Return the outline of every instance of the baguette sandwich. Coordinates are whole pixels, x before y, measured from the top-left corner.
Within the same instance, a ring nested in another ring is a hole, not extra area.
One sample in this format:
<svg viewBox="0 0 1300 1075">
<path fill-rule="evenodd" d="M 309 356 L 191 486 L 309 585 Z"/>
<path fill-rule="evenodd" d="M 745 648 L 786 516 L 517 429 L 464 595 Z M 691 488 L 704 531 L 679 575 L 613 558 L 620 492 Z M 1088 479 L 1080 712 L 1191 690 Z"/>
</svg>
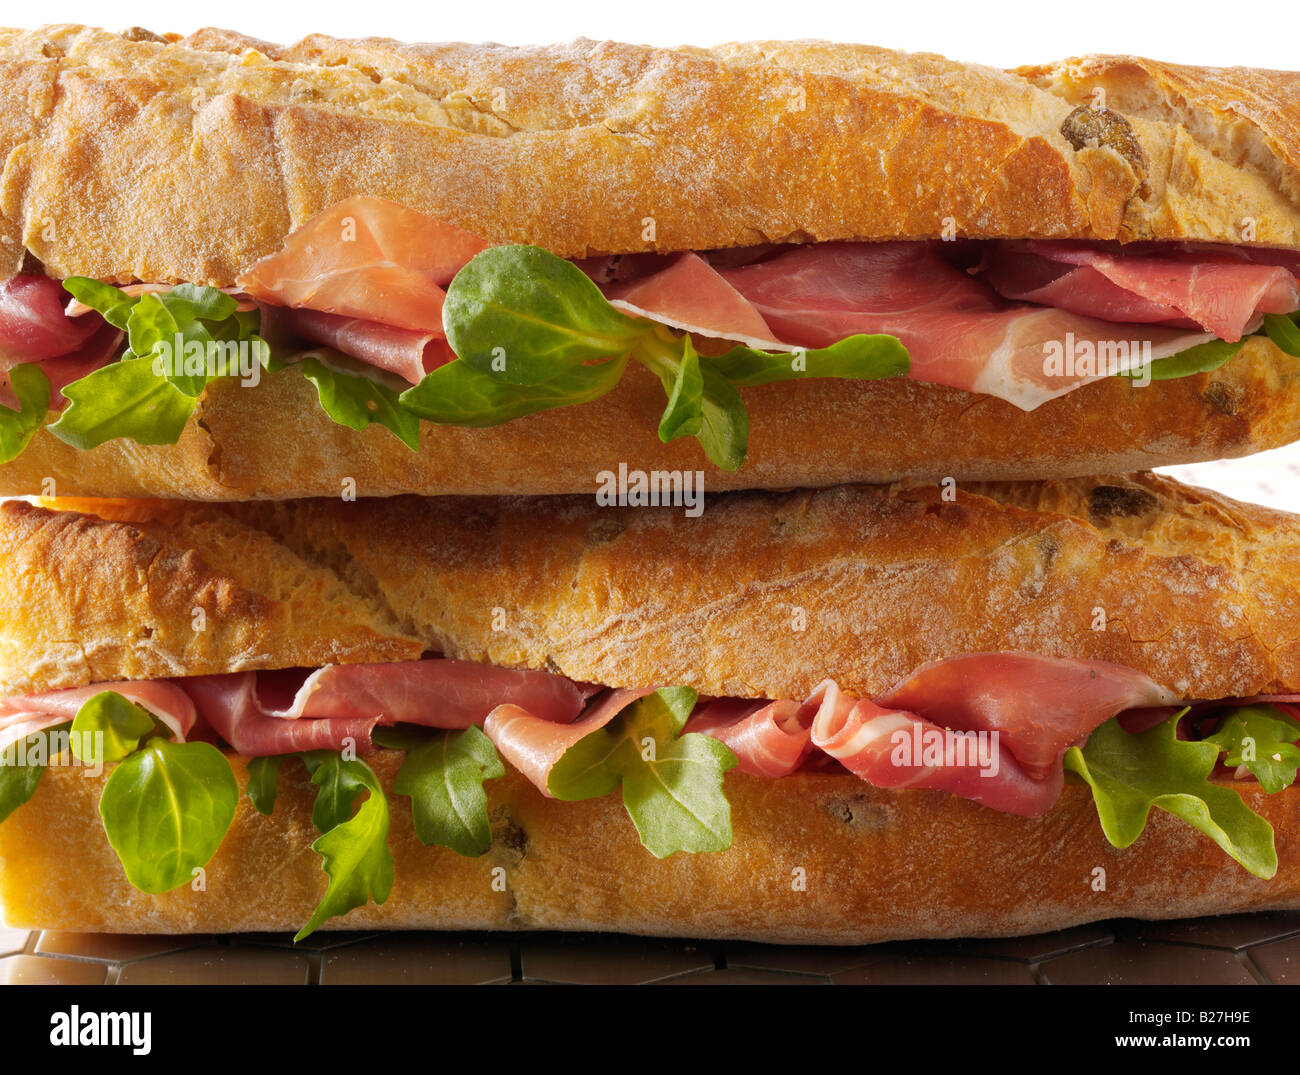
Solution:
<svg viewBox="0 0 1300 1075">
<path fill-rule="evenodd" d="M 695 471 L 715 490 L 922 480 L 1060 479 L 1253 453 L 1300 437 L 1300 75 L 1101 56 L 1009 72 L 879 49 L 812 42 L 666 50 L 587 42 L 533 49 L 308 38 L 289 48 L 214 29 L 186 37 L 56 26 L 0 32 L 0 493 L 240 500 L 321 495 L 588 493 L 614 460 L 641 472 Z"/>
<path fill-rule="evenodd" d="M 720 493 L 700 519 L 673 509 L 598 508 L 590 497 L 263 501 L 214 505 L 154 500 L 0 504 L 0 743 L 0 905 L 10 925 L 96 931 L 163 932 L 353 928 L 577 929 L 845 944 L 897 938 L 1020 934 L 1115 916 L 1168 917 L 1300 904 L 1300 517 L 1240 503 L 1148 474 L 1054 482 Z"/>
</svg>

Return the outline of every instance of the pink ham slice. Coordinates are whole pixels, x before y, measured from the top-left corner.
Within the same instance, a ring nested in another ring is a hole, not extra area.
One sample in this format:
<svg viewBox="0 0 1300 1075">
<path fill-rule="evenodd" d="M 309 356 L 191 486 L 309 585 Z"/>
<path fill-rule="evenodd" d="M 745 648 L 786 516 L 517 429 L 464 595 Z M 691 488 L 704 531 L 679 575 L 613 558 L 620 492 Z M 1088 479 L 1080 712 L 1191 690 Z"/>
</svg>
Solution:
<svg viewBox="0 0 1300 1075">
<path fill-rule="evenodd" d="M 1033 302 L 1115 322 L 1158 323 L 1201 328 L 1224 340 L 1235 341 L 1256 327 L 1262 313 L 1286 314 L 1300 307 L 1300 287 L 1292 270 L 1277 264 L 1251 262 L 1229 252 L 1171 251 L 1165 254 L 1114 252 L 1066 242 L 1028 241 L 989 244 L 979 274 L 1007 299 Z"/>
<path fill-rule="evenodd" d="M 74 319 L 67 316 L 64 308 L 68 295 L 59 282 L 40 275 L 23 274 L 0 283 L 0 374 L 18 363 L 37 362 L 69 353 L 84 344 L 97 329 L 97 319 Z"/>
<path fill-rule="evenodd" d="M 415 385 L 431 370 L 452 360 L 455 356 L 442 334 L 396 327 L 384 323 L 344 317 L 312 310 L 268 306 L 263 309 L 262 333 L 273 346 L 291 336 L 329 347 L 376 368 L 390 372 Z"/>
<path fill-rule="evenodd" d="M 383 724 L 408 723 L 444 729 L 461 729 L 482 725 L 494 708 L 503 704 L 514 704 L 549 722 L 571 722 L 581 714 L 589 691 L 568 678 L 542 671 L 510 669 L 451 659 L 429 659 L 395 664 L 332 665 L 316 671 L 307 677 L 286 708 L 268 712 L 280 719 L 320 719 L 378 717 Z"/>
<path fill-rule="evenodd" d="M 815 711 L 795 701 L 755 702 L 736 699 L 716 699 L 701 706 L 684 727 L 684 733 L 699 733 L 718 739 L 737 755 L 739 771 L 766 778 L 779 778 L 791 774 L 802 766 L 812 748 L 811 725 Z"/>
<path fill-rule="evenodd" d="M 268 304 L 310 308 L 350 319 L 373 320 L 380 318 L 393 327 L 442 337 L 444 290 L 457 271 L 488 244 L 468 232 L 382 198 L 362 196 L 345 200 L 320 213 L 289 235 L 280 251 L 261 260 L 239 278 L 238 285 L 258 301 Z"/>
<path fill-rule="evenodd" d="M 1038 779 L 1058 766 L 1065 748 L 1083 739 L 1101 723 L 1127 709 L 1174 704 L 1179 697 L 1136 670 L 1103 662 L 1055 658 L 1020 652 L 967 654 L 924 665 L 876 701 L 883 707 L 907 710 L 950 729 L 998 731 L 1002 744 Z"/>
<path fill-rule="evenodd" d="M 276 755 L 319 749 L 341 750 L 350 744 L 359 754 L 374 751 L 371 735 L 379 720 L 378 716 L 357 718 L 283 719 L 264 710 L 257 699 L 257 672 L 199 677 L 190 677 L 180 681 L 205 722 L 238 753 L 253 757 Z"/>
<path fill-rule="evenodd" d="M 616 689 L 594 702 L 587 713 L 574 723 L 560 724 L 542 718 L 517 705 L 505 704 L 494 708 L 484 724 L 484 730 L 502 756 L 548 797 L 553 797 L 548 788 L 549 772 L 567 750 L 584 737 L 605 726 L 636 700 L 653 693 L 655 688 L 639 689 Z"/>
<path fill-rule="evenodd" d="M 569 679 L 542 671 L 512 670 L 445 658 L 390 664 L 328 666 L 312 673 L 277 707 L 275 673 L 249 673 L 190 678 L 179 681 L 194 699 L 201 716 L 237 751 L 254 755 L 288 753 L 309 749 L 341 749 L 349 739 L 362 754 L 374 750 L 371 735 L 375 726 L 408 723 L 447 730 L 483 725 L 492 711 L 505 703 L 514 705 L 544 721 L 572 722 L 581 712 L 589 691 Z"/>
<path fill-rule="evenodd" d="M 685 252 L 659 272 L 626 285 L 613 285 L 605 291 L 612 305 L 634 315 L 644 316 L 686 332 L 738 341 L 757 348 L 790 349 L 777 339 L 762 316 L 723 276 L 698 254 Z"/>
<path fill-rule="evenodd" d="M 1133 368 L 1143 359 L 1142 345 L 1149 344 L 1152 359 L 1162 358 L 1213 338 L 1211 334 L 1150 325 L 1121 325 L 1051 308 L 1006 305 L 990 288 L 941 258 L 934 243 L 832 243 L 798 247 L 769 260 L 722 271 L 720 275 L 753 305 L 780 339 L 799 347 L 819 348 L 858 333 L 885 333 L 898 337 L 909 350 L 911 379 L 994 395 L 1027 411 L 1098 378 Z M 1071 340 L 1077 345 L 1126 343 L 1121 361 L 1091 369 L 1055 372 L 1046 363 L 1049 345 L 1064 345 Z"/>
<path fill-rule="evenodd" d="M 168 681 L 139 681 L 102 683 L 89 686 L 0 699 L 0 751 L 33 733 L 70 721 L 87 700 L 99 693 L 113 691 L 146 709 L 168 726 L 177 741 L 184 741 L 194 728 L 196 721 L 195 706 L 185 691 Z"/>
<path fill-rule="evenodd" d="M 920 788 L 944 791 L 1000 811 L 1030 817 L 1046 813 L 1059 798 L 1064 774 L 1060 766 L 1040 780 L 1031 776 L 1011 753 L 989 745 L 982 761 L 975 737 L 961 741 L 939 725 L 911 713 L 882 707 L 870 701 L 843 694 L 832 681 L 824 682 L 805 704 L 814 711 L 811 740 L 820 748 L 866 782 L 881 788 Z M 926 736 L 938 739 L 942 752 L 942 764 L 927 765 Z"/>
</svg>

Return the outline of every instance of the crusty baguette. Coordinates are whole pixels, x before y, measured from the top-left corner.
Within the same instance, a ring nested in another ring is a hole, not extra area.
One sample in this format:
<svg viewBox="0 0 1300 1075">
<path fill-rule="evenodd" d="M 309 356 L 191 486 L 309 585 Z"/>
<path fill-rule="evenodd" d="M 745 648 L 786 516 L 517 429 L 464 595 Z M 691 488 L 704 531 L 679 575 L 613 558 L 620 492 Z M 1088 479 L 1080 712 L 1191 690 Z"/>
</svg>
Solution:
<svg viewBox="0 0 1300 1075">
<path fill-rule="evenodd" d="M 712 467 L 694 437 L 661 444 L 656 429 L 666 400 L 658 378 L 635 363 L 614 392 L 590 404 L 546 412 L 484 430 L 422 424 L 420 451 L 415 454 L 378 426 L 359 433 L 335 424 L 320 409 L 314 388 L 294 370 L 269 377 L 253 390 L 228 381 L 209 386 L 178 445 L 147 447 L 122 439 L 82 452 L 42 431 L 16 461 L 0 466 L 0 495 L 159 496 L 211 500 L 336 496 L 347 489 L 362 497 L 409 493 L 487 495 L 594 492 L 598 474 L 624 463 L 633 470 L 703 470 L 708 490 L 823 486 L 852 481 L 876 483 L 950 476 L 960 481 L 1058 479 L 1245 455 L 1291 442 L 1300 436 L 1300 359 L 1285 354 L 1264 337 L 1251 337 L 1242 352 L 1214 372 L 1134 388 L 1127 379 L 1113 377 L 1091 384 L 1027 413 L 995 397 L 901 379 L 871 382 L 812 380 L 742 389 L 751 420 L 749 458 L 737 473 Z"/>
<path fill-rule="evenodd" d="M 700 519 L 684 518 L 681 508 L 600 508 L 589 498 L 405 498 L 354 503 L 326 500 L 207 506 L 168 502 L 86 503 L 101 519 L 13 502 L 0 505 L 0 684 L 12 692 L 112 680 L 341 662 L 409 659 L 425 649 L 480 662 L 556 670 L 574 678 L 620 687 L 684 683 L 710 695 L 801 699 L 828 675 L 854 694 L 878 694 L 925 662 L 962 653 L 1013 650 L 1110 661 L 1142 670 L 1183 697 L 1214 699 L 1300 689 L 1300 517 L 1231 500 L 1149 475 L 964 487 L 949 501 L 939 487 L 724 494 L 708 500 Z"/>
<path fill-rule="evenodd" d="M 772 781 L 731 773 L 725 778 L 736 840 L 728 852 L 653 858 L 642 846 L 617 796 L 573 804 L 546 799 L 514 771 L 488 785 L 494 842 L 477 860 L 420 845 L 413 834 L 408 801 L 391 794 L 398 758 L 385 751 L 370 759 L 390 792 L 395 883 L 387 903 L 361 907 L 324 928 L 573 929 L 798 943 L 854 944 L 901 938 L 1026 934 L 1116 916 L 1155 918 L 1300 907 L 1300 792 L 1266 796 L 1252 785 L 1238 785 L 1248 804 L 1274 825 L 1281 868 L 1270 882 L 1250 876 L 1205 837 L 1169 815 L 1153 810 L 1146 833 L 1123 852 L 1105 842 L 1087 789 L 1072 779 L 1055 809 L 1037 820 L 1004 815 L 940 792 L 878 790 L 851 776 L 806 772 Z M 326 887 L 310 819 L 313 792 L 302 766 L 286 765 L 280 775 L 280 794 L 272 818 L 259 816 L 243 798 L 234 825 L 206 871 L 201 892 L 186 886 L 161 896 L 143 894 L 130 886 L 104 835 L 96 807 L 104 778 L 87 778 L 79 767 L 49 768 L 34 798 L 0 824 L 0 908 L 10 926 L 102 932 L 165 933 L 299 929 Z"/>
<path fill-rule="evenodd" d="M 0 30 L 0 277 L 17 270 L 30 253 L 53 275 L 227 284 L 314 212 L 357 192 L 388 196 L 497 240 L 537 242 L 562 254 L 723 247 L 764 242 L 966 235 L 1200 239 L 1300 246 L 1300 74 L 1183 67 L 1128 57 L 1097 57 L 1011 72 L 861 46 L 800 41 L 672 50 L 587 42 L 531 49 L 308 38 L 288 48 L 213 29 L 179 40 L 57 25 L 37 30 Z M 1139 391 L 1111 378 L 1027 414 L 994 398 L 907 382 L 781 384 L 746 390 L 753 427 L 750 462 L 735 475 L 716 471 L 690 437 L 664 447 L 654 436 L 663 393 L 655 377 L 638 368 L 605 400 L 482 430 L 425 426 L 416 456 L 378 427 L 359 435 L 330 423 L 296 371 L 250 392 L 224 384 L 210 388 L 178 446 L 146 447 L 119 440 L 84 454 L 43 433 L 19 460 L 0 468 L 0 494 L 157 495 L 212 499 L 333 495 L 350 478 L 360 495 L 582 492 L 619 460 L 639 469 L 705 468 L 712 489 L 891 481 L 948 474 L 960 480 L 1053 479 L 1242 455 L 1287 443 L 1300 434 L 1298 362 L 1259 339 L 1223 371 Z M 1074 114 L 1103 100 L 1109 111 Z"/>
<path fill-rule="evenodd" d="M 65 26 L 0 31 L 0 156 L 6 160 L 0 202 L 10 272 L 28 249 L 56 275 L 225 284 L 311 214 L 353 193 L 382 194 L 497 241 L 532 241 L 562 254 L 725 247 L 771 241 L 938 236 L 947 229 L 973 236 L 1200 239 L 1300 246 L 1300 74 L 1243 69 L 1202 69 L 1105 56 L 1016 74 L 920 54 L 814 41 L 665 49 L 586 41 L 540 48 L 336 40 L 317 35 L 285 48 L 224 31 L 205 30 L 183 41 Z M 1110 107 L 1070 116 L 1079 105 Z"/>
</svg>

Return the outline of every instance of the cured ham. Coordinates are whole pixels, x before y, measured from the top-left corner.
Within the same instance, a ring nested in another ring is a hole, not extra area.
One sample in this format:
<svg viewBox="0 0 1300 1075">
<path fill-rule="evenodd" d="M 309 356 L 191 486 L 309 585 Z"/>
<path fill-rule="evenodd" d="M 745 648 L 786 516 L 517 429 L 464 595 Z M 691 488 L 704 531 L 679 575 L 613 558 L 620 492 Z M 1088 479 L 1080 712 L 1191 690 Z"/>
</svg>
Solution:
<svg viewBox="0 0 1300 1075">
<path fill-rule="evenodd" d="M 900 338 L 912 357 L 909 378 L 997 396 L 1027 411 L 1091 381 L 1137 368 L 1145 361 L 1159 359 L 1212 339 L 1212 334 L 1167 327 L 1119 325 L 1058 309 L 1008 304 L 982 282 L 945 261 L 934 243 L 832 243 L 798 247 L 768 260 L 723 271 L 719 274 L 754 306 L 777 335 L 787 343 L 810 348 L 825 347 L 856 333 L 884 333 Z"/>
<path fill-rule="evenodd" d="M 766 778 L 780 778 L 800 769 L 812 748 L 811 727 L 816 708 L 793 701 L 756 702 L 733 699 L 717 699 L 700 706 L 684 728 L 684 733 L 699 733 L 718 739 L 737 755 L 739 771 Z"/>
<path fill-rule="evenodd" d="M 758 348 L 789 349 L 774 336 L 761 314 L 723 276 L 698 254 L 686 253 L 676 258 L 670 266 L 652 275 L 625 285 L 615 285 L 606 290 L 612 305 L 631 314 L 645 316 L 679 330 L 733 340 Z"/>
<path fill-rule="evenodd" d="M 263 709 L 257 698 L 257 672 L 187 678 L 181 682 L 203 720 L 237 752 L 252 757 L 277 755 L 317 749 L 342 750 L 349 745 L 360 754 L 374 751 L 371 735 L 379 720 L 378 716 L 292 720 L 279 717 Z"/>
<path fill-rule="evenodd" d="M 1061 659 L 1020 652 L 968 654 L 924 665 L 876 700 L 881 706 L 907 710 L 954 730 L 998 730 L 1001 742 L 1038 778 L 1057 765 L 1066 747 L 1085 738 L 1097 725 L 1127 709 L 1174 704 L 1179 698 L 1136 670 L 1102 662 Z"/>
<path fill-rule="evenodd" d="M 1004 812 L 1037 817 L 1057 802 L 1064 777 L 1061 756 L 1105 721 L 1118 715 L 1126 731 L 1139 733 L 1182 709 L 1178 697 L 1136 670 L 1106 663 L 1013 652 L 966 654 L 923 665 L 882 695 L 860 698 L 827 679 L 805 699 L 751 700 L 723 698 L 701 700 L 683 730 L 719 739 L 736 754 L 742 773 L 776 779 L 810 766 L 836 763 L 876 787 L 938 789 Z M 375 727 L 403 723 L 450 730 L 481 726 L 503 757 L 548 797 L 551 770 L 569 749 L 655 689 L 604 689 L 546 672 L 510 669 L 440 658 L 389 664 L 330 666 L 313 671 L 248 672 L 139 683 L 114 683 L 0 700 L 0 750 L 39 730 L 70 720 L 87 698 L 103 690 L 117 691 L 164 719 L 178 738 L 218 737 L 241 755 L 262 756 L 318 749 L 373 751 Z M 1191 705 L 1209 715 L 1224 707 L 1266 700 L 1300 716 L 1300 695 L 1283 694 Z M 1204 734 L 1190 717 L 1187 735 Z"/>
<path fill-rule="evenodd" d="M 81 320 L 68 317 L 64 308 L 68 295 L 59 282 L 37 274 L 22 274 L 0 282 L 0 374 L 19 363 L 37 362 L 69 353 L 84 344 L 97 329 L 96 319 Z"/>
<path fill-rule="evenodd" d="M 292 336 L 329 347 L 378 369 L 391 372 L 414 385 L 432 370 L 456 357 L 442 334 L 394 327 L 381 322 L 356 319 L 305 309 L 266 307 L 263 313 L 262 333 L 273 346 Z"/>
<path fill-rule="evenodd" d="M 288 753 L 310 749 L 341 749 L 350 741 L 361 754 L 374 750 L 371 734 L 376 726 L 408 723 L 443 729 L 461 729 L 484 724 L 492 711 L 504 704 L 517 705 L 544 722 L 571 722 L 580 715 L 589 691 L 569 679 L 540 671 L 514 670 L 444 658 L 393 664 L 328 666 L 310 674 L 290 693 L 283 690 L 282 674 L 248 672 L 178 680 L 193 699 L 201 716 L 236 750 L 254 755 Z"/>
<path fill-rule="evenodd" d="M 1294 270 L 1279 264 L 1249 261 L 1221 251 L 1171 251 L 1166 254 L 1115 252 L 1070 242 L 1025 241 L 989 244 L 979 273 L 1005 298 L 1037 303 L 1115 322 L 1166 324 L 1202 329 L 1224 340 L 1235 341 L 1254 329 L 1264 313 L 1287 314 L 1300 307 L 1300 290 Z"/>
<path fill-rule="evenodd" d="M 284 708 L 266 710 L 280 719 L 319 719 L 379 717 L 384 724 L 407 723 L 446 729 L 463 729 L 482 724 L 495 707 L 512 703 L 549 722 L 570 723 L 582 713 L 589 691 L 568 678 L 541 671 L 508 669 L 479 663 L 441 658 L 395 664 L 331 665 L 309 674 Z"/>
<path fill-rule="evenodd" d="M 490 713 L 484 725 L 484 730 L 502 756 L 548 797 L 553 797 L 547 785 L 551 770 L 567 750 L 584 737 L 605 726 L 636 700 L 653 693 L 654 688 L 640 689 L 615 689 L 595 702 L 579 720 L 569 724 L 558 724 L 544 719 L 518 705 L 508 704 L 499 706 Z"/>
<path fill-rule="evenodd" d="M 177 741 L 185 741 L 195 727 L 196 719 L 195 706 L 185 691 L 168 681 L 104 682 L 88 686 L 0 699 L 0 751 L 34 733 L 72 720 L 85 702 L 97 694 L 108 691 L 115 692 L 148 710 L 168 727 Z"/>
<path fill-rule="evenodd" d="M 488 245 L 483 240 L 457 227 L 381 198 L 361 196 L 348 199 L 314 216 L 288 236 L 281 250 L 259 261 L 240 277 L 237 284 L 261 303 L 313 309 L 351 319 L 382 320 L 387 326 L 442 337 L 442 309 L 446 287 L 459 269 Z"/>
<path fill-rule="evenodd" d="M 964 655 L 924 665 L 885 694 L 869 700 L 844 693 L 832 680 L 824 681 L 804 703 L 789 701 L 761 703 L 720 700 L 703 706 L 686 727 L 720 739 L 738 755 L 740 770 L 759 776 L 783 776 L 801 766 L 811 745 L 876 787 L 941 789 L 1001 811 L 1034 817 L 1046 811 L 1058 799 L 1063 780 L 1062 755 L 1068 746 L 1082 742 L 1101 723 L 1130 709 L 1171 705 L 1178 698 L 1138 671 L 1102 662 L 1061 659 L 1017 652 Z"/>
<path fill-rule="evenodd" d="M 812 742 L 864 781 L 881 788 L 921 788 L 945 791 L 1000 811 L 1025 816 L 1038 816 L 1049 810 L 1059 797 L 1064 780 L 1061 766 L 1039 778 L 1032 777 L 1013 754 L 1000 749 L 997 739 L 984 732 L 958 733 L 908 712 L 888 708 L 842 693 L 833 681 L 825 681 L 806 703 L 816 711 L 812 723 Z"/>
</svg>

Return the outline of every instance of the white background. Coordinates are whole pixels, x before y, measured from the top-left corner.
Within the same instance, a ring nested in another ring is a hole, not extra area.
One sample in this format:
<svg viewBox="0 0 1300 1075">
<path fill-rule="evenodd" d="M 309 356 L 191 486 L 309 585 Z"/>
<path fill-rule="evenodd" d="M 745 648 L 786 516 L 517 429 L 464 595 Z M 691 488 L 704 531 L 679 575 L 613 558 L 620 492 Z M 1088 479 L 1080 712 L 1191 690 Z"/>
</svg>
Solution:
<svg viewBox="0 0 1300 1075">
<path fill-rule="evenodd" d="M 869 0 L 755 0 L 743 3 L 710 3 L 706 0 L 474 0 L 450 3 L 391 0 L 324 0 L 310 4 L 277 4 L 272 0 L 221 0 L 200 4 L 178 4 L 173 0 L 132 0 L 114 5 L 101 0 L 67 0 L 47 6 L 22 8 L 8 0 L 0 23 L 26 25 L 59 21 L 88 23 L 118 30 L 136 24 L 158 32 L 190 32 L 204 25 L 220 25 L 272 41 L 290 41 L 313 31 L 345 36 L 385 36 L 408 40 L 489 40 L 512 44 L 547 43 L 583 36 L 664 45 L 773 38 L 819 37 L 944 54 L 958 59 L 1004 66 L 1049 61 L 1090 52 L 1133 53 L 1176 62 L 1300 69 L 1300 7 L 1295 0 L 1145 0 L 1016 0 L 1007 4 L 976 0 L 886 0 L 885 6 Z M 1244 460 L 1172 469 L 1182 477 L 1245 498 L 1300 511 L 1300 445 Z"/>
<path fill-rule="evenodd" d="M 1045 0 L 999 3 L 994 0 L 884 0 L 753 0 L 741 3 L 711 3 L 707 0 L 427 0 L 325 0 L 309 4 L 279 4 L 272 0 L 229 0 L 184 4 L 169 0 L 74 0 L 27 6 L 6 0 L 0 23 L 26 25 L 58 21 L 81 22 L 117 30 L 134 23 L 158 32 L 189 32 L 205 25 L 219 25 L 274 41 L 289 41 L 313 31 L 348 36 L 387 36 L 410 40 L 493 40 L 509 44 L 546 43 L 578 37 L 611 38 L 653 44 L 705 44 L 763 38 L 818 37 L 941 53 L 960 59 L 1005 66 L 1058 59 L 1087 52 L 1131 52 L 1174 61 L 1287 68 L 1300 67 L 1300 20 L 1294 0 Z"/>
</svg>

